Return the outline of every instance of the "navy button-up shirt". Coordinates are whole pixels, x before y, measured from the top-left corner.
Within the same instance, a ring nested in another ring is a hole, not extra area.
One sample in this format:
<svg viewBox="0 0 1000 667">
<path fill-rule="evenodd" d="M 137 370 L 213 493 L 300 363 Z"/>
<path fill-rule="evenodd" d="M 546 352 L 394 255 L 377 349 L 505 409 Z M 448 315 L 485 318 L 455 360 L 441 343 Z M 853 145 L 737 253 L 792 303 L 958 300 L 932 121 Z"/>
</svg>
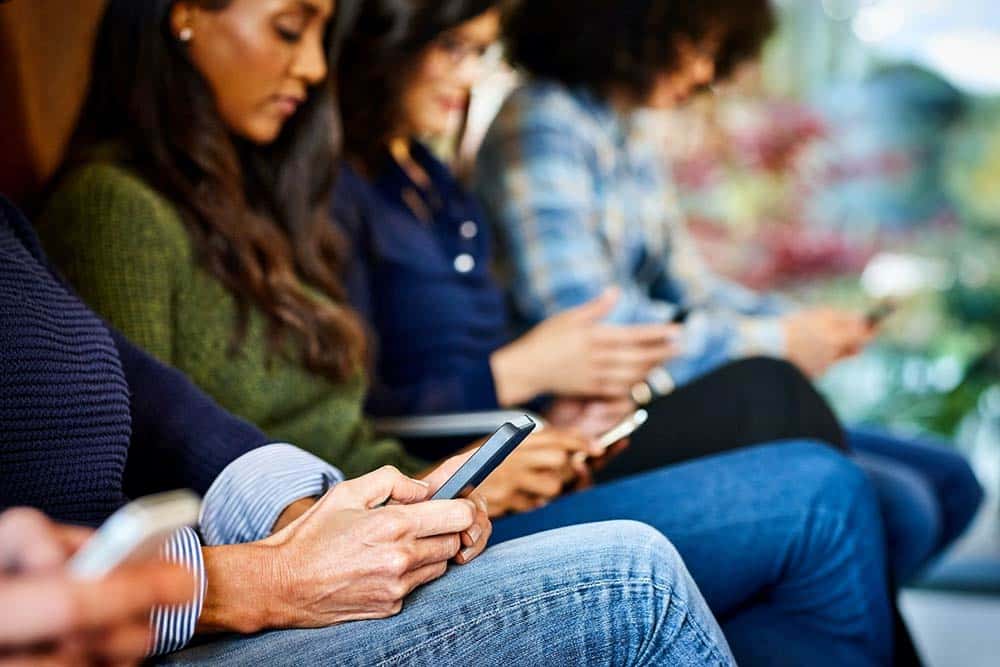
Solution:
<svg viewBox="0 0 1000 667">
<path fill-rule="evenodd" d="M 353 260 L 348 285 L 354 305 L 369 322 L 376 337 L 374 379 L 367 409 L 375 416 L 430 414 L 497 409 L 497 400 L 489 360 L 492 353 L 508 341 L 508 319 L 503 294 L 490 272 L 491 241 L 478 203 L 425 147 L 414 143 L 411 154 L 430 177 L 432 186 L 424 191 L 393 161 L 371 182 L 346 165 L 342 166 L 333 200 L 334 218 L 351 240 Z"/>
</svg>

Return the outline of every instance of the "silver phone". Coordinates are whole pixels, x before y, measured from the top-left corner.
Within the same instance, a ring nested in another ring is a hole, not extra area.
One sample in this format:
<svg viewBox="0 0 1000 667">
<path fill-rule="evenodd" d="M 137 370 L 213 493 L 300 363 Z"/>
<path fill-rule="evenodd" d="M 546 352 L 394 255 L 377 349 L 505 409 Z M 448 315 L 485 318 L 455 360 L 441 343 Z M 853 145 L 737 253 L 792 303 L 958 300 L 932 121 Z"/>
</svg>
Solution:
<svg viewBox="0 0 1000 667">
<path fill-rule="evenodd" d="M 104 576 L 125 562 L 154 556 L 172 533 L 181 528 L 197 525 L 202 501 L 195 493 L 185 490 L 178 490 L 149 496 L 131 502 L 113 514 L 69 561 L 68 570 L 73 577 L 83 579 L 96 579 Z"/>
</svg>

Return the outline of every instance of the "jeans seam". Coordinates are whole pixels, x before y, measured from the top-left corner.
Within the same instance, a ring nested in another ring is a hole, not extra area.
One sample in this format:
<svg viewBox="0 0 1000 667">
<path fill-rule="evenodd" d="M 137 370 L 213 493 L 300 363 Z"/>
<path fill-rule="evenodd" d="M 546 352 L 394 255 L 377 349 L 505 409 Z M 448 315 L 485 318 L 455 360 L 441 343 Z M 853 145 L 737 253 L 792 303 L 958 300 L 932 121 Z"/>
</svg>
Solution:
<svg viewBox="0 0 1000 667">
<path fill-rule="evenodd" d="M 648 578 L 601 580 L 578 585 L 559 588 L 519 600 L 501 609 L 494 609 L 479 615 L 475 618 L 437 632 L 437 637 L 429 642 L 425 642 L 418 647 L 412 647 L 401 653 L 380 660 L 377 664 L 382 665 L 398 664 L 421 649 L 436 646 L 467 629 L 506 612 L 559 596 L 586 591 L 601 587 L 616 586 L 628 589 L 646 585 L 661 593 L 670 593 L 670 588 L 657 583 Z M 699 640 L 707 647 L 711 647 L 712 657 L 720 664 L 727 664 L 707 632 L 690 616 L 686 603 L 678 602 L 677 608 L 683 610 L 686 618 L 691 618 L 691 623 Z"/>
</svg>

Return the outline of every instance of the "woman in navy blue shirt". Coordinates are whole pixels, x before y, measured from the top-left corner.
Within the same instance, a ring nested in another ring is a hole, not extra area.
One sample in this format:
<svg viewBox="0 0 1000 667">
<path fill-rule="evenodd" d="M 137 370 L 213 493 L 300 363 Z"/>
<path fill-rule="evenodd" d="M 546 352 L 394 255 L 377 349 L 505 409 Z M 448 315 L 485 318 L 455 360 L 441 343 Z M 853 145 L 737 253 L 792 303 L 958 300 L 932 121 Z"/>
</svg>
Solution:
<svg viewBox="0 0 1000 667">
<path fill-rule="evenodd" d="M 379 9 L 361 13 L 361 26 L 347 39 L 338 74 L 348 162 L 341 167 L 333 203 L 334 215 L 353 243 L 355 261 L 347 281 L 355 307 L 367 318 L 377 339 L 369 411 L 378 417 L 435 414 L 530 406 L 561 426 L 574 426 L 589 436 L 601 433 L 634 409 L 630 390 L 673 353 L 674 325 L 614 326 L 601 321 L 616 305 L 614 292 L 546 321 L 519 337 L 492 269 L 491 236 L 479 203 L 417 137 L 446 135 L 460 119 L 471 87 L 483 74 L 483 60 L 496 38 L 496 24 L 472 23 L 461 34 L 411 14 L 408 34 L 391 43 L 392 36 L 379 36 Z M 626 451 L 609 462 L 600 475 L 609 478 L 639 472 L 713 451 L 787 438 L 810 437 L 841 447 L 844 438 L 836 418 L 805 377 L 785 361 L 758 358 L 734 363 L 651 404 L 651 418 Z M 419 454 L 432 458 L 443 455 L 449 443 L 422 443 Z M 425 60 L 420 72 L 406 63 Z M 369 12 L 373 27 L 369 33 L 364 22 Z M 718 419 L 720 406 L 725 406 L 725 420 Z M 413 45 L 414 34 L 424 40 Z"/>
<path fill-rule="evenodd" d="M 441 4 L 414 0 L 370 0 L 363 4 L 354 32 L 346 38 L 337 76 L 348 161 L 340 172 L 334 215 L 353 240 L 358 259 L 348 280 L 357 308 L 368 316 L 377 337 L 376 377 L 369 408 L 381 414 L 414 414 L 514 406 L 554 394 L 545 412 L 559 424 L 577 426 L 598 407 L 627 410 L 630 385 L 670 354 L 671 324 L 634 329 L 608 326 L 601 321 L 614 305 L 615 293 L 547 321 L 519 338 L 512 338 L 500 290 L 489 272 L 490 246 L 478 206 L 417 137 L 443 133 L 459 116 L 499 26 L 495 0 L 452 0 Z M 851 592 L 831 593 L 845 582 L 843 575 L 788 564 L 786 555 L 813 548 L 789 543 L 817 533 L 811 522 L 827 514 L 815 505 L 854 505 L 841 538 L 867 549 L 885 550 L 882 535 L 856 535 L 872 517 L 882 528 L 870 489 L 850 500 L 864 474 L 828 446 L 794 443 L 749 448 L 681 466 L 663 467 L 677 451 L 673 439 L 639 436 L 606 470 L 625 460 L 647 473 L 598 485 L 578 493 L 563 493 L 563 479 L 579 479 L 583 471 L 571 469 L 567 452 L 524 444 L 500 468 L 516 489 L 489 503 L 494 516 L 512 513 L 494 522 L 494 540 L 501 541 L 559 526 L 613 517 L 643 520 L 671 536 L 721 624 L 740 664 L 884 664 L 886 638 L 861 637 L 839 600 L 853 598 Z M 683 419 L 683 406 L 696 417 L 706 404 L 681 398 L 690 388 L 650 406 L 655 420 L 694 442 L 694 429 L 712 420 Z M 886 622 L 877 599 L 875 613 L 861 612 L 863 636 Z M 844 558 L 831 552 L 819 558 L 825 563 L 871 558 L 869 553 Z M 881 597 L 886 583 L 866 582 L 863 594 Z M 831 465 L 848 478 L 832 483 L 823 471 Z M 758 416 L 748 409 L 747 422 L 731 421 L 752 430 Z M 799 436 L 789 423 L 779 425 L 789 437 Z M 833 419 L 827 443 L 839 437 Z M 813 518 L 788 523 L 789 515 Z M 866 576 L 881 566 L 868 562 Z"/>
<path fill-rule="evenodd" d="M 607 371 L 618 380 L 605 382 L 598 393 L 573 377 L 578 367 L 590 361 L 578 341 L 594 338 L 601 316 L 613 306 L 614 294 L 548 321 L 515 339 L 501 291 L 490 272 L 491 246 L 480 205 L 419 139 L 453 131 L 496 35 L 480 20 L 461 25 L 421 24 L 411 16 L 411 34 L 378 31 L 393 24 L 375 20 L 381 3 L 375 3 L 347 43 L 338 71 L 348 164 L 341 170 L 333 213 L 353 241 L 356 260 L 349 283 L 356 307 L 366 315 L 377 337 L 374 382 L 369 401 L 370 412 L 383 416 L 456 412 L 531 404 L 560 426 L 576 426 L 592 435 L 629 410 L 628 385 L 654 366 L 652 354 L 636 366 Z M 705 454 L 788 438 L 809 437 L 843 448 L 844 437 L 840 424 L 810 381 L 788 362 L 759 358 L 730 364 L 651 403 L 649 422 L 633 436 L 631 444 L 594 474 L 601 481 L 650 470 Z M 963 530 L 981 500 L 981 490 L 964 461 L 958 457 L 938 475 L 950 485 L 944 525 L 923 488 L 917 488 L 903 465 L 866 465 L 881 494 L 896 577 L 903 581 Z M 641 356 L 641 343 L 613 358 L 610 347 L 591 350 L 592 356 L 622 360 Z M 424 445 L 423 455 L 443 455 L 447 442 Z M 535 497 L 540 505 L 558 496 L 556 487 Z M 626 340 L 627 328 L 615 331 Z"/>
</svg>

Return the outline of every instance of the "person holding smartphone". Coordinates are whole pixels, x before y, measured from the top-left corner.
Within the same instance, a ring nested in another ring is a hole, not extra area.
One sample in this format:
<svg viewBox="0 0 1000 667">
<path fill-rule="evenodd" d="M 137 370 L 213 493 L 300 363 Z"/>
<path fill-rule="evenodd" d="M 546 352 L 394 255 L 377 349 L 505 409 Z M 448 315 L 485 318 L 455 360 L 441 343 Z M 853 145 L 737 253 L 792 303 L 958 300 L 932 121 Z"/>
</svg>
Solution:
<svg viewBox="0 0 1000 667">
<path fill-rule="evenodd" d="M 113 664 L 134 662 L 151 653 L 167 664 L 230 664 L 304 662 L 360 664 L 404 660 L 411 664 L 441 664 L 441 650 L 452 655 L 455 663 L 509 664 L 512 657 L 538 663 L 556 653 L 570 663 L 588 662 L 596 654 L 607 664 L 734 664 L 727 643 L 676 551 L 660 533 L 639 523 L 616 521 L 574 527 L 504 544 L 483 554 L 493 529 L 482 496 L 429 501 L 470 455 L 449 459 L 418 481 L 389 466 L 347 481 L 338 469 L 289 444 L 275 443 L 250 425 L 224 412 L 176 371 L 159 364 L 90 312 L 49 266 L 28 221 L 0 197 L 0 377 L 0 509 L 30 505 L 64 521 L 97 525 L 133 497 L 186 486 L 204 496 L 198 533 L 187 527 L 171 535 L 163 550 L 167 563 L 127 563 L 96 579 L 80 579 L 79 562 L 67 563 L 91 531 L 56 525 L 34 510 L 15 510 L 0 517 L 0 606 L 17 612 L 0 614 L 0 664 Z M 197 635 L 228 634 L 178 654 Z M 89 550 L 86 571 L 104 570 Z"/>
<path fill-rule="evenodd" d="M 376 373 L 367 407 L 380 414 L 411 414 L 513 407 L 530 401 L 561 426 L 592 429 L 595 437 L 621 419 L 615 409 L 635 410 L 627 399 L 631 386 L 677 348 L 662 348 L 664 322 L 656 325 L 646 351 L 632 347 L 627 336 L 647 329 L 610 326 L 603 320 L 629 295 L 616 289 L 539 324 L 519 338 L 510 336 L 503 295 L 490 270 L 490 235 L 477 202 L 423 141 L 446 136 L 460 122 L 473 85 L 486 75 L 499 28 L 499 3 L 482 0 L 433 3 L 373 1 L 364 4 L 354 30 L 346 38 L 338 70 L 339 98 L 344 127 L 345 155 L 333 201 L 334 218 L 353 240 L 353 263 L 348 267 L 353 302 L 372 324 Z M 497 515 L 494 537 L 503 540 L 555 526 L 611 517 L 639 518 L 673 537 L 742 664 L 772 664 L 779 659 L 815 663 L 818 646 L 827 644 L 830 627 L 807 611 L 813 631 L 799 636 L 783 604 L 758 606 L 757 600 L 774 597 L 802 610 L 835 603 L 818 591 L 790 594 L 799 579 L 796 567 L 773 586 L 759 575 L 771 568 L 779 545 L 803 535 L 777 523 L 764 506 L 794 515 L 812 502 L 794 491 L 833 499 L 858 482 L 846 480 L 838 490 L 814 475 L 831 463 L 841 472 L 861 473 L 829 448 L 805 443 L 764 447 L 671 469 L 665 457 L 632 478 L 608 477 L 579 493 L 567 493 L 566 481 L 579 482 L 586 475 L 571 466 L 587 453 L 568 450 L 555 441 L 536 447 L 530 437 L 482 487 Z M 773 440 L 820 434 L 815 430 L 771 429 Z M 737 400 L 728 381 L 713 380 L 717 400 Z M 841 645 L 830 650 L 844 663 L 872 661 L 871 655 L 845 656 Z M 659 407 L 650 406 L 649 422 L 667 419 Z M 561 397 L 551 406 L 535 400 L 547 392 Z M 769 362 L 740 363 L 737 374 Z M 667 451 L 673 442 L 647 442 L 648 446 Z M 636 447 L 633 443 L 619 458 L 630 457 Z M 593 373 L 592 383 L 577 382 Z"/>
<path fill-rule="evenodd" d="M 202 628 L 254 632 L 262 629 L 324 627 L 313 633 L 270 632 L 191 648 L 172 658 L 179 663 L 218 660 L 267 663 L 290 654 L 343 662 L 431 662 L 445 655 L 457 662 L 589 662 L 729 663 L 715 620 L 702 623 L 703 599 L 679 566 L 679 551 L 688 553 L 700 579 L 746 664 L 769 664 L 768 656 L 820 654 L 839 664 L 884 664 L 892 653 L 881 529 L 871 490 L 858 469 L 822 445 L 800 442 L 743 452 L 676 471 L 656 471 L 636 488 L 612 484 L 557 500 L 570 510 L 558 519 L 537 511 L 469 565 L 440 576 L 442 563 L 489 536 L 472 528 L 489 510 L 464 500 L 450 500 L 436 522 L 426 514 L 443 505 L 422 501 L 438 482 L 440 467 L 405 455 L 397 442 L 375 437 L 361 415 L 366 384 L 364 339 L 339 277 L 343 249 L 327 215 L 335 153 L 330 122 L 336 118 L 330 69 L 344 25 L 331 21 L 332 4 L 321 0 L 110 1 L 97 42 L 90 95 L 67 164 L 39 226 L 57 264 L 97 311 L 152 354 L 178 368 L 224 405 L 278 437 L 314 451 L 347 473 L 318 501 L 311 495 L 278 512 L 246 511 L 242 503 L 269 498 L 259 481 L 207 485 L 206 507 L 216 495 L 235 509 L 218 513 L 241 544 L 203 548 L 208 587 L 199 620 Z M 572 454 L 592 449 L 588 439 L 548 427 L 518 448 L 543 474 L 506 476 L 517 500 L 551 492 Z M 473 3 L 337 3 L 341 19 L 360 9 L 359 27 L 384 9 L 403 22 L 443 10 L 461 24 L 485 11 Z M 189 460 L 214 456 L 219 442 L 193 439 Z M 272 484 L 274 464 L 251 455 L 244 463 Z M 413 24 L 431 40 L 444 34 L 436 22 Z M 676 549 L 651 527 L 655 524 L 685 540 Z M 139 400 L 155 416 L 173 403 Z M 202 533 L 212 545 L 218 540 L 203 520 Z M 283 489 L 303 491 L 286 476 Z M 390 496 L 405 501 L 378 508 Z M 406 597 L 420 582 L 438 578 Z M 346 623 L 376 617 L 378 623 Z"/>
<path fill-rule="evenodd" d="M 507 253 L 511 297 L 520 318 L 529 323 L 546 321 L 613 287 L 625 295 L 608 318 L 619 324 L 668 322 L 679 309 L 688 309 L 681 340 L 682 352 L 662 366 L 674 386 L 693 386 L 704 373 L 734 359 L 758 355 L 791 361 L 802 400 L 821 407 L 826 402 L 807 386 L 834 362 L 859 352 L 878 331 L 863 314 L 831 308 L 796 309 L 775 295 L 757 294 L 709 272 L 686 230 L 660 145 L 668 139 L 646 132 L 651 111 L 664 112 L 680 106 L 704 87 L 724 81 L 741 63 L 754 59 L 775 21 L 768 0 L 677 3 L 666 0 L 630 0 L 623 2 L 540 0 L 516 4 L 503 29 L 511 61 L 526 78 L 503 104 L 477 156 L 476 187 Z M 886 520 L 894 576 L 899 583 L 913 579 L 930 559 L 956 540 L 971 523 L 984 494 L 968 462 L 958 452 L 935 443 L 902 438 L 878 430 L 853 427 L 842 431 L 841 443 L 866 470 L 876 486 Z M 701 456 L 747 444 L 739 431 L 730 431 L 728 424 L 750 422 L 770 397 L 765 374 L 743 378 L 746 391 L 760 395 L 746 404 L 707 394 L 686 413 L 709 421 L 710 429 L 740 437 L 705 437 L 687 456 Z M 646 428 L 669 449 L 674 429 L 651 420 Z M 573 39 L 554 44 L 552 34 L 573 35 Z"/>
<path fill-rule="evenodd" d="M 189 488 L 204 497 L 198 530 L 181 529 L 164 546 L 167 560 L 184 565 L 195 581 L 181 606 L 158 606 L 152 613 L 151 651 L 162 662 L 186 664 L 442 664 L 442 654 L 454 664 L 542 663 L 554 654 L 569 664 L 734 664 L 726 641 L 676 551 L 660 533 L 639 523 L 618 521 L 566 528 L 484 551 L 492 532 L 486 505 L 480 497 L 428 500 L 463 463 L 463 456 L 432 466 L 417 480 L 386 464 L 349 479 L 330 463 L 271 437 L 221 409 L 178 372 L 156 361 L 86 307 L 49 264 L 31 226 L 15 208 L 0 197 L 0 497 L 0 507 L 33 505 L 59 520 L 97 525 L 133 498 L 168 489 Z M 186 58 L 197 49 L 222 48 L 240 84 L 227 88 L 226 102 L 234 101 L 245 132 L 279 131 L 296 94 L 325 79 L 326 47 L 333 43 L 335 4 L 327 0 L 238 0 L 202 2 L 110 0 L 102 27 L 96 68 L 103 76 L 139 70 L 142 88 L 187 70 L 188 93 L 204 84 Z M 152 243 L 154 256 L 171 251 L 145 235 L 157 233 L 141 209 L 155 200 L 129 176 L 101 165 L 91 203 L 77 211 L 87 223 L 116 207 L 139 226 L 135 241 Z M 213 97 L 178 96 L 184 112 L 168 142 L 184 139 L 200 102 L 217 119 Z M 323 421 L 346 442 L 356 424 L 350 413 L 329 412 Z M 5 614 L 0 621 L 16 649 L 36 636 Z M 106 602 L 109 626 L 148 605 Z M 96 97 L 132 95 L 132 88 L 101 87 Z M 138 121 L 115 127 L 145 137 L 150 128 Z M 147 113 L 149 105 L 111 103 L 115 109 Z M 230 349 L 231 337 L 224 334 L 204 347 Z M 124 570 L 110 574 L 109 585 L 135 580 Z M 396 451 L 389 446 L 366 453 L 373 462 Z M 38 600 L 58 604 L 66 598 L 54 590 Z M 165 594 L 149 598 L 149 604 L 178 602 Z M 158 264 L 139 263 L 130 267 L 149 274 Z M 204 642 L 178 654 L 197 633 Z M 8 558 L 4 576 L 20 566 Z M 135 198 L 123 201 L 122 181 Z M 131 642 L 120 657 L 135 656 Z M 56 623 L 46 640 L 62 632 Z"/>
<path fill-rule="evenodd" d="M 195 586 L 191 574 L 181 568 L 153 560 L 132 564 L 98 580 L 82 581 L 73 578 L 65 568 L 70 558 L 91 535 L 88 529 L 53 522 L 40 512 L 29 508 L 14 508 L 0 513 L 0 608 L 5 610 L 0 619 L 0 665 L 25 665 L 138 664 L 146 655 L 151 641 L 149 617 L 156 606 L 189 603 Z"/>
</svg>

